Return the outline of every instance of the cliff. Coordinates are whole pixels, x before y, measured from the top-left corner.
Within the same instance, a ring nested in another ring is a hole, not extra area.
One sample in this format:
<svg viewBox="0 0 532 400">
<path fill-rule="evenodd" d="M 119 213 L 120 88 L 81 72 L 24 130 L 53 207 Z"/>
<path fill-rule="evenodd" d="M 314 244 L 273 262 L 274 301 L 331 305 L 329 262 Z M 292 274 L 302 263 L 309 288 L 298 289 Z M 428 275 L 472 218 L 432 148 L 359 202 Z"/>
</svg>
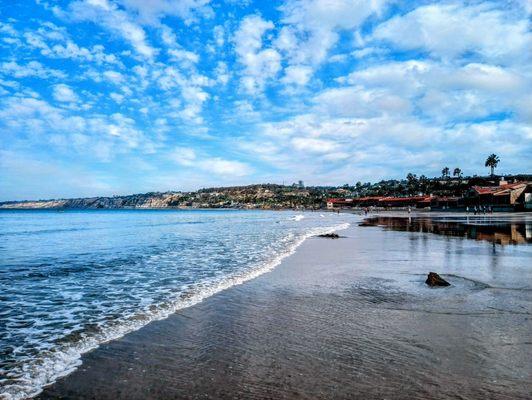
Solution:
<svg viewBox="0 0 532 400">
<path fill-rule="evenodd" d="M 324 204 L 326 197 L 326 191 L 316 188 L 304 189 L 291 186 L 273 185 L 253 185 L 251 186 L 203 189 L 196 192 L 175 192 L 136 194 L 123 196 L 44 200 L 30 201 L 17 201 L 0 203 L 0 208 L 17 209 L 109 209 L 132 208 L 249 208 L 279 209 L 284 208 L 318 208 Z"/>
</svg>

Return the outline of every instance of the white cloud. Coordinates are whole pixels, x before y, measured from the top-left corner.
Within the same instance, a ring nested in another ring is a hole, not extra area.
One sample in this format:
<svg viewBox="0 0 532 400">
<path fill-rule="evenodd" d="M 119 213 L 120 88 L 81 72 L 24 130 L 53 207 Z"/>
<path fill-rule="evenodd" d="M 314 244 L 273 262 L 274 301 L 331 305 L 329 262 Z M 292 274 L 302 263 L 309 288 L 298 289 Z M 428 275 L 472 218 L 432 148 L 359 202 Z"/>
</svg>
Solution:
<svg viewBox="0 0 532 400">
<path fill-rule="evenodd" d="M 292 139 L 292 144 L 296 150 L 313 153 L 330 153 L 338 148 L 338 146 L 335 142 L 328 140 L 312 138 L 307 138 L 297 137 Z"/>
<path fill-rule="evenodd" d="M 119 84 L 123 82 L 125 78 L 124 77 L 120 72 L 112 70 L 106 70 L 108 71 L 104 71 L 102 75 L 104 76 L 104 78 L 111 82 L 115 84 Z"/>
<path fill-rule="evenodd" d="M 220 47 L 224 45 L 225 41 L 225 30 L 223 26 L 219 25 L 216 25 L 213 30 L 213 34 L 216 45 Z"/>
<path fill-rule="evenodd" d="M 243 75 L 241 82 L 244 91 L 250 94 L 256 95 L 262 92 L 267 81 L 275 77 L 281 68 L 281 58 L 278 52 L 271 48 L 262 49 L 263 45 L 262 39 L 265 32 L 274 28 L 273 22 L 264 20 L 258 15 L 244 17 L 234 37 L 235 49 L 239 61 L 244 67 Z"/>
<path fill-rule="evenodd" d="M 130 152 L 135 149 L 143 153 L 153 153 L 154 144 L 136 127 L 136 123 L 133 119 L 118 113 L 108 115 L 91 114 L 83 116 L 69 110 L 52 106 L 44 100 L 26 97 L 9 97 L 2 100 L 0 110 L 0 125 L 11 132 L 16 134 L 18 139 L 26 138 L 31 143 L 50 143 L 55 145 L 57 149 L 66 151 L 73 150 L 81 154 L 90 155 L 95 154 L 103 161 L 110 161 L 118 154 Z M 64 97 L 57 97 L 63 101 L 72 100 L 72 93 L 65 87 L 59 85 L 54 88 L 54 93 Z"/>
<path fill-rule="evenodd" d="M 226 85 L 229 82 L 230 76 L 227 64 L 225 62 L 219 61 L 215 70 L 215 73 L 216 81 L 222 85 Z"/>
<path fill-rule="evenodd" d="M 194 149 L 185 147 L 177 147 L 169 154 L 169 158 L 180 165 L 189 167 L 193 166 L 196 160 L 196 154 Z"/>
<path fill-rule="evenodd" d="M 117 104 L 122 104 L 124 100 L 124 95 L 114 92 L 113 92 L 109 94 L 110 98 L 114 100 Z"/>
<path fill-rule="evenodd" d="M 77 45 L 69 36 L 65 29 L 49 22 L 43 22 L 39 28 L 35 31 L 29 31 L 24 33 L 26 44 L 29 48 L 39 49 L 42 55 L 50 58 L 71 59 L 81 61 L 95 62 L 97 64 L 113 64 L 123 66 L 117 55 L 106 53 L 103 45 L 98 44 L 88 48 Z"/>
<path fill-rule="evenodd" d="M 241 177 L 246 176 L 252 173 L 252 168 L 245 163 L 239 161 L 235 161 L 223 159 L 218 157 L 210 158 L 200 162 L 199 165 L 203 170 L 222 176 L 235 177 Z"/>
<path fill-rule="evenodd" d="M 293 79 L 294 70 L 287 69 L 285 80 L 294 83 L 306 84 L 317 67 L 325 61 L 329 52 L 337 42 L 339 38 L 338 31 L 356 31 L 367 18 L 374 14 L 379 14 L 384 8 L 388 1 L 382 0 L 369 1 L 363 0 L 289 0 L 279 8 L 283 14 L 282 21 L 284 25 L 275 41 L 275 45 L 287 59 L 289 64 L 295 68 L 301 68 L 306 67 L 304 79 Z"/>
<path fill-rule="evenodd" d="M 168 158 L 180 165 L 184 167 L 191 168 L 220 176 L 229 177 L 240 177 L 248 175 L 252 172 L 252 168 L 245 163 L 233 160 L 228 160 L 218 157 L 199 157 L 194 149 L 189 147 L 176 147 L 168 154 Z"/>
<path fill-rule="evenodd" d="M 318 30 L 322 27 L 329 29 L 342 29 L 351 30 L 357 28 L 366 18 L 375 13 L 380 13 L 388 1 L 382 0 L 367 1 L 365 0 L 289 0 L 280 8 L 283 12 L 283 22 L 286 24 L 291 24 L 308 31 Z"/>
<path fill-rule="evenodd" d="M 434 4 L 422 6 L 403 16 L 396 16 L 377 27 L 372 36 L 376 39 L 385 40 L 402 49 L 421 49 L 430 52 L 433 56 L 451 59 L 473 53 L 485 60 L 496 62 L 501 64 L 514 63 L 518 60 L 531 60 L 530 50 L 532 43 L 532 38 L 529 28 L 529 21 L 523 16 L 517 16 L 509 12 L 496 3 L 485 3 L 465 7 L 459 4 Z"/>
<path fill-rule="evenodd" d="M 370 117 L 379 116 L 383 114 L 405 114 L 409 112 L 410 108 L 410 103 L 401 97 L 383 90 L 369 90 L 359 86 L 357 87 L 346 87 L 330 89 L 323 91 L 313 98 L 313 101 L 316 105 L 317 110 L 321 111 L 333 116 L 362 117 Z"/>
<path fill-rule="evenodd" d="M 201 124 L 203 120 L 200 115 L 202 111 L 202 107 L 204 102 L 209 98 L 209 95 L 199 87 L 195 86 L 186 86 L 182 88 L 182 96 L 186 103 L 184 108 L 180 111 L 179 115 L 184 119 L 190 122 L 197 124 Z"/>
<path fill-rule="evenodd" d="M 532 90 L 532 81 L 529 73 L 518 69 L 477 63 L 472 63 L 460 66 L 429 61 L 409 60 L 411 61 L 385 63 L 364 69 L 355 71 L 346 77 L 339 79 L 339 82 L 354 84 L 361 88 L 363 93 L 380 93 L 388 98 L 384 105 L 400 105 L 402 100 L 405 105 L 409 103 L 412 109 L 418 109 L 420 113 L 442 122 L 460 119 L 485 117 L 495 113 L 520 111 L 525 98 Z M 334 106 L 341 110 L 343 104 L 351 104 L 353 109 L 357 108 L 355 98 Z M 371 109 L 378 110 L 374 105 L 367 101 Z M 344 91 L 347 89 L 336 89 L 336 91 Z M 398 95 L 401 100 L 397 100 Z"/>
<path fill-rule="evenodd" d="M 82 21 L 90 21 L 100 25 L 108 30 L 117 34 L 124 40 L 130 43 L 137 53 L 143 57 L 150 59 L 154 57 L 158 51 L 148 44 L 145 31 L 140 25 L 131 20 L 130 16 L 113 3 L 106 0 L 78 0 L 73 2 L 69 6 L 70 14 L 75 20 Z"/>
<path fill-rule="evenodd" d="M 24 65 L 19 64 L 15 61 L 11 61 L 7 62 L 0 63 L 0 74 L 5 75 L 12 76 L 15 78 L 38 77 L 44 79 L 53 78 L 57 78 L 62 79 L 66 78 L 66 74 L 61 71 L 54 69 L 46 67 L 38 61 L 31 61 Z"/>
<path fill-rule="evenodd" d="M 162 24 L 160 28 L 161 32 L 161 37 L 163 41 L 168 48 L 167 51 L 173 61 L 181 62 L 185 66 L 189 66 L 198 62 L 199 60 L 199 55 L 191 51 L 186 50 L 178 44 L 177 37 L 170 27 Z"/>
<path fill-rule="evenodd" d="M 531 150 L 532 130 L 526 124 L 507 121 L 469 122 L 446 127 L 423 122 L 411 116 L 384 116 L 368 118 L 335 118 L 323 113 L 301 115 L 278 122 L 265 123 L 253 140 L 239 143 L 239 147 L 251 156 L 272 164 L 277 168 L 289 174 L 316 183 L 326 181 L 340 183 L 347 178 L 347 182 L 365 177 L 373 179 L 396 177 L 398 164 L 403 170 L 421 171 L 426 174 L 439 173 L 443 164 L 459 165 L 465 171 L 477 171 L 481 168 L 483 155 L 492 153 L 494 148 L 508 160 L 506 168 L 520 170 L 518 160 Z"/>
<path fill-rule="evenodd" d="M 12 24 L 3 22 L 0 22 L 0 32 L 5 35 L 13 36 L 14 37 L 18 36 L 18 32 L 17 31 L 13 26 Z"/>
<path fill-rule="evenodd" d="M 68 85 L 64 84 L 58 84 L 53 87 L 53 95 L 54 99 L 60 102 L 76 102 L 78 101 L 78 97 L 76 94 Z"/>
<path fill-rule="evenodd" d="M 189 51 L 181 49 L 171 49 L 167 51 L 171 55 L 174 60 L 183 62 L 187 62 L 195 64 L 199 61 L 199 57 L 196 53 Z"/>
<path fill-rule="evenodd" d="M 309 81 L 311 77 L 313 72 L 312 68 L 305 66 L 288 66 L 284 71 L 285 75 L 282 79 L 283 82 L 287 84 L 293 84 L 302 86 L 306 85 Z"/>
<path fill-rule="evenodd" d="M 426 61 L 411 60 L 403 62 L 382 63 L 377 66 L 355 71 L 346 78 L 339 81 L 354 84 L 362 84 L 368 87 L 381 87 L 400 92 L 402 94 L 417 92 L 421 89 L 428 87 L 461 90 L 478 90 L 488 93 L 515 93 L 527 90 L 527 78 L 516 70 L 487 64 L 472 63 L 461 66 L 455 66 Z"/>
<path fill-rule="evenodd" d="M 205 89 L 214 85 L 216 82 L 203 75 L 196 73 L 194 70 L 183 73 L 180 69 L 174 66 L 167 66 L 169 67 L 154 70 L 157 86 L 170 96 L 165 102 L 168 104 L 167 110 L 168 112 L 167 116 L 173 118 L 180 118 L 189 124 L 200 125 L 203 123 L 202 113 L 204 104 L 211 97 Z M 179 90 L 180 97 L 178 98 L 173 90 Z"/>
<path fill-rule="evenodd" d="M 193 22 L 198 16 L 212 16 L 212 10 L 209 6 L 210 0 L 152 0 L 148 1 L 144 0 L 118 0 L 122 5 L 131 12 L 135 13 L 139 21 L 144 24 L 157 25 L 163 17 L 174 16 L 179 17 L 189 24 Z"/>
</svg>

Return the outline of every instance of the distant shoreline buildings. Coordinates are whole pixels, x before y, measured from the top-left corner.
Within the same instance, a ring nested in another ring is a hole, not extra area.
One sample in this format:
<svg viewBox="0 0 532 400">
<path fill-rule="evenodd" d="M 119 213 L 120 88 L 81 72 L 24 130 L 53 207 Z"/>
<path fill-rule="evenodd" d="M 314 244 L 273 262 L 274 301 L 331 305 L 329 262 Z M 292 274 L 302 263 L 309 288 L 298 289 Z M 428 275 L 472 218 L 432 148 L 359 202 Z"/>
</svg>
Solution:
<svg viewBox="0 0 532 400">
<path fill-rule="evenodd" d="M 493 176 L 488 177 L 424 178 L 409 174 L 407 179 L 382 181 L 375 183 L 358 183 L 354 185 L 332 186 L 306 186 L 300 181 L 289 186 L 274 184 L 261 184 L 245 186 L 207 188 L 192 192 L 156 192 L 116 196 L 0 202 L 0 209 L 191 209 L 222 208 L 239 209 L 267 209 L 278 210 L 289 209 L 310 210 L 372 207 L 382 209 L 414 208 L 432 210 L 466 210 L 469 206 L 473 212 L 474 207 L 489 207 L 489 211 L 532 211 L 532 175 L 518 175 L 503 179 Z"/>
<path fill-rule="evenodd" d="M 394 208 L 398 207 L 437 210 L 483 210 L 488 209 L 492 211 L 532 211 L 532 181 L 517 181 L 510 183 L 502 178 L 498 185 L 482 186 L 474 185 L 464 192 L 462 196 L 421 195 L 415 196 L 370 196 L 347 198 L 328 198 L 327 209 L 376 207 L 381 208 Z"/>
</svg>

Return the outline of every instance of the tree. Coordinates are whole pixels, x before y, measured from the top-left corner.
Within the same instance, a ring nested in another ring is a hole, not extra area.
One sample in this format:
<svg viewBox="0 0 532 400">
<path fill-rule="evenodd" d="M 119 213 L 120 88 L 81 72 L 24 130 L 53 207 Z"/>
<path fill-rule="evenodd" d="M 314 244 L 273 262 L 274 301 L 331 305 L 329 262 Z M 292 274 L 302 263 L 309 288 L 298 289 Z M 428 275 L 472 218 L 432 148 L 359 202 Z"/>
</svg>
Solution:
<svg viewBox="0 0 532 400">
<path fill-rule="evenodd" d="M 486 159 L 485 164 L 486 167 L 490 167 L 491 171 L 491 176 L 495 175 L 494 174 L 494 170 L 498 165 L 498 164 L 500 161 L 499 157 L 495 154 L 492 154 Z"/>
<path fill-rule="evenodd" d="M 449 177 L 450 169 L 448 167 L 444 167 L 442 170 L 442 177 L 445 178 Z"/>
<path fill-rule="evenodd" d="M 421 175 L 419 178 L 419 183 L 420 189 L 423 193 L 427 193 L 428 191 L 430 181 L 425 175 Z"/>
<path fill-rule="evenodd" d="M 453 172 L 453 176 L 460 178 L 462 174 L 462 172 L 460 168 L 455 168 Z"/>
<path fill-rule="evenodd" d="M 407 177 L 407 185 L 409 194 L 415 194 L 419 189 L 419 183 L 416 175 L 411 173 L 408 173 Z"/>
</svg>

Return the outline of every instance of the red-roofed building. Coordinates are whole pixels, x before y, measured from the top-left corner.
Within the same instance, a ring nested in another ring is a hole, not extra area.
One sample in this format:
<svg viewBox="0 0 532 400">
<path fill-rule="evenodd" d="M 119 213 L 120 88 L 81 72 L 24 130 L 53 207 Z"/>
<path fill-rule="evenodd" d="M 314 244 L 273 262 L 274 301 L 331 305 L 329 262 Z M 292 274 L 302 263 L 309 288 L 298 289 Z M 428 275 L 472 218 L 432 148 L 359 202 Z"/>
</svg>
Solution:
<svg viewBox="0 0 532 400">
<path fill-rule="evenodd" d="M 471 205 L 485 205 L 494 207 L 500 209 L 506 209 L 510 210 L 519 209 L 532 209 L 532 182 L 517 182 L 509 184 L 505 183 L 498 186 L 491 186 L 487 187 L 477 186 L 473 186 L 468 197 L 468 203 Z"/>
<path fill-rule="evenodd" d="M 353 207 L 353 199 L 337 198 L 327 199 L 327 208 L 329 209 L 338 208 Z"/>
<path fill-rule="evenodd" d="M 438 196 L 424 196 L 394 197 L 372 196 L 348 199 L 344 198 L 333 198 L 327 200 L 327 208 L 331 209 L 338 208 L 369 207 L 389 208 L 398 207 L 404 207 L 429 208 L 433 210 L 459 209 L 463 209 L 467 206 L 488 206 L 492 207 L 497 211 L 526 210 L 532 210 L 532 182 L 517 182 L 509 184 L 505 182 L 498 186 L 473 186 L 466 197 Z"/>
<path fill-rule="evenodd" d="M 383 207 L 405 207 L 412 206 L 417 207 L 418 203 L 432 198 L 429 196 L 412 196 L 410 197 L 384 197 L 379 200 L 379 205 Z"/>
</svg>

